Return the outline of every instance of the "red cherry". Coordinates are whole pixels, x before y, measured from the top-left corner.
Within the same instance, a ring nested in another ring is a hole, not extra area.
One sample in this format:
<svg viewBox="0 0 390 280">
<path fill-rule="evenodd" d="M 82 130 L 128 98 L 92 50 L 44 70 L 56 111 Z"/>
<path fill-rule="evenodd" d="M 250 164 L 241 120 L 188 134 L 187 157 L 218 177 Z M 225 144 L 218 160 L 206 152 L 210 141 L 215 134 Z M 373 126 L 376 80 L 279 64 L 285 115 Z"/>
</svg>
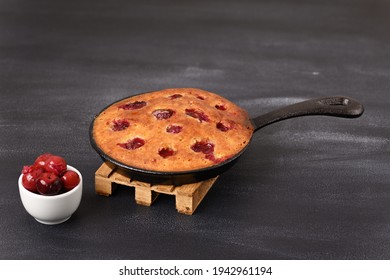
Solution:
<svg viewBox="0 0 390 280">
<path fill-rule="evenodd" d="M 206 153 L 205 158 L 210 160 L 217 164 L 224 161 L 228 159 L 229 157 L 216 158 L 214 154 L 213 153 L 211 154 L 207 154 Z"/>
<path fill-rule="evenodd" d="M 64 158 L 57 156 L 53 155 L 49 157 L 48 158 L 45 163 L 44 167 L 45 171 L 54 173 L 55 174 L 60 176 L 66 172 L 67 168 L 67 164 Z"/>
<path fill-rule="evenodd" d="M 42 173 L 36 185 L 37 186 L 37 190 L 40 194 L 45 195 L 55 195 L 59 193 L 62 187 L 62 183 L 60 179 L 55 173 L 49 172 L 46 172 Z"/>
<path fill-rule="evenodd" d="M 233 124 L 235 123 L 231 122 L 221 122 L 223 121 L 216 123 L 216 128 L 224 132 L 225 132 L 233 128 Z"/>
<path fill-rule="evenodd" d="M 28 190 L 32 192 L 37 193 L 37 183 L 43 172 L 43 170 L 39 168 L 31 170 L 29 172 L 23 173 L 22 180 L 22 185 Z"/>
<path fill-rule="evenodd" d="M 36 166 L 32 165 L 28 166 L 23 166 L 22 171 L 21 173 L 24 174 L 29 173 L 36 169 Z"/>
<path fill-rule="evenodd" d="M 130 126 L 130 124 L 128 120 L 124 119 L 116 119 L 118 120 L 113 120 L 111 124 L 111 129 L 114 131 L 121 131 L 125 129 Z"/>
<path fill-rule="evenodd" d="M 182 130 L 182 126 L 174 125 L 169 125 L 166 129 L 167 132 L 170 133 L 176 134 L 181 132 Z"/>
<path fill-rule="evenodd" d="M 44 153 L 46 154 L 43 154 L 37 157 L 34 163 L 34 165 L 35 165 L 39 166 L 44 167 L 48 158 L 53 155 L 49 153 Z"/>
<path fill-rule="evenodd" d="M 203 112 L 199 110 L 191 109 L 185 109 L 185 114 L 189 116 L 197 119 L 201 122 L 205 121 L 207 122 L 209 121 L 209 117 Z"/>
<path fill-rule="evenodd" d="M 219 110 L 225 111 L 227 109 L 225 105 L 221 104 L 223 105 L 218 104 L 214 106 L 216 107 L 215 108 Z"/>
<path fill-rule="evenodd" d="M 126 110 L 134 110 L 139 109 L 147 105 L 148 104 L 144 101 L 136 101 L 132 103 L 128 103 L 123 105 L 118 106 L 118 108 Z"/>
<path fill-rule="evenodd" d="M 203 152 L 201 153 L 208 155 L 206 154 L 211 154 L 215 151 L 214 150 L 215 145 L 212 143 L 207 141 L 201 140 L 203 141 L 198 141 L 194 144 L 191 147 L 192 150 L 196 152 Z"/>
<path fill-rule="evenodd" d="M 159 150 L 159 155 L 164 158 L 166 158 L 170 156 L 173 156 L 175 152 L 170 148 L 163 148 Z"/>
<path fill-rule="evenodd" d="M 175 94 L 168 97 L 171 99 L 171 100 L 179 98 L 183 97 L 182 96 L 181 94 Z"/>
<path fill-rule="evenodd" d="M 75 171 L 69 170 L 65 172 L 65 173 L 61 178 L 62 185 L 65 192 L 71 190 L 79 184 L 80 180 L 79 176 Z"/>
<path fill-rule="evenodd" d="M 130 150 L 134 150 L 141 147 L 145 144 L 145 140 L 144 140 L 140 138 L 136 137 L 136 138 L 128 140 L 127 142 L 123 143 L 116 144 L 122 148 L 124 148 Z"/>
<path fill-rule="evenodd" d="M 158 120 L 167 119 L 171 117 L 175 114 L 175 111 L 174 111 L 170 109 L 156 109 L 158 110 L 154 110 L 152 113 L 156 118 Z"/>
</svg>

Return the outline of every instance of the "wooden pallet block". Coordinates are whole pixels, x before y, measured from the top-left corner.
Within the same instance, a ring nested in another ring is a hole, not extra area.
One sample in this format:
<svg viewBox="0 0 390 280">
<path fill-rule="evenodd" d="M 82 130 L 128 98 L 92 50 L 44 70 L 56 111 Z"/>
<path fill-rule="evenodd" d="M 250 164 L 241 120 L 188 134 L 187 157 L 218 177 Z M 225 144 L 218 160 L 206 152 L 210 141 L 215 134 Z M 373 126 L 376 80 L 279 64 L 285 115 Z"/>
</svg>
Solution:
<svg viewBox="0 0 390 280">
<path fill-rule="evenodd" d="M 160 194 L 174 195 L 176 202 L 176 208 L 178 212 L 183 214 L 192 215 L 218 177 L 212 178 L 208 180 L 195 183 L 178 186 L 170 185 L 152 185 L 148 183 L 133 180 L 120 169 L 113 164 L 105 161 L 98 169 L 95 174 L 95 192 L 100 195 L 110 196 L 118 185 L 123 185 L 135 188 L 135 199 L 137 204 L 147 206 L 151 206 L 158 196 Z"/>
</svg>

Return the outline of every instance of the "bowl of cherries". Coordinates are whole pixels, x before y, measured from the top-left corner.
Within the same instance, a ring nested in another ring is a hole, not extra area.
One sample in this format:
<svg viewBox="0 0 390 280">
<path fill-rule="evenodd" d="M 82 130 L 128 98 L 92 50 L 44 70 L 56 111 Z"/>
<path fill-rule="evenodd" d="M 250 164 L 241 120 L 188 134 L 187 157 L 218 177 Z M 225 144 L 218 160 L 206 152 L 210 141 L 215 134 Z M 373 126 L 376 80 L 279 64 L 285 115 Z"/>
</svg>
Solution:
<svg viewBox="0 0 390 280">
<path fill-rule="evenodd" d="M 24 166 L 18 180 L 19 191 L 22 203 L 28 213 L 41 223 L 51 225 L 58 224 L 67 221 L 78 208 L 82 197 L 82 175 L 77 169 L 67 164 L 64 158 L 53 154 L 46 153 L 38 156 L 32 165 Z"/>
</svg>

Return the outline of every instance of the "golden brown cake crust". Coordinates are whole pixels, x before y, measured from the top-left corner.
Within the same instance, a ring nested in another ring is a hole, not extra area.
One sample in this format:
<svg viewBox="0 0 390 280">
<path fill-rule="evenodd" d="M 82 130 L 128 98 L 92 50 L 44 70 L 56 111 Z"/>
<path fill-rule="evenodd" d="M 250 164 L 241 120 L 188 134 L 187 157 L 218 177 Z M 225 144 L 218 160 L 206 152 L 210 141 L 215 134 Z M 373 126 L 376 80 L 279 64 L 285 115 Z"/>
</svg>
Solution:
<svg viewBox="0 0 390 280">
<path fill-rule="evenodd" d="M 140 169 L 167 172 L 177 172 L 195 170 L 212 166 L 228 159 L 235 155 L 248 145 L 253 132 L 253 127 L 247 112 L 225 98 L 210 92 L 193 88 L 175 88 L 157 91 L 134 96 L 118 101 L 102 111 L 95 119 L 93 125 L 93 138 L 98 148 L 115 161 Z"/>
</svg>

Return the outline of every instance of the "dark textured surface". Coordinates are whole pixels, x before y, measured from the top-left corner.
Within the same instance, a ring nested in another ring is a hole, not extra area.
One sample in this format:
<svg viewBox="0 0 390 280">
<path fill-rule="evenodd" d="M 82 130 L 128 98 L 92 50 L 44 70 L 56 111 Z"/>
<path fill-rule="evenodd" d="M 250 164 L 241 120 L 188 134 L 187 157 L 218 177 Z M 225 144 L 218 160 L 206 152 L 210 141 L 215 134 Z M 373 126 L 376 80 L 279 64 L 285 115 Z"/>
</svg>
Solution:
<svg viewBox="0 0 390 280">
<path fill-rule="evenodd" d="M 390 4 L 387 0 L 267 1 L 106 1 L 25 1 L 1 0 L 0 5 L 0 177 L 2 181 L 0 201 L 0 259 L 390 259 L 390 177 L 389 173 L 390 81 Z M 222 95 L 248 110 L 252 117 L 300 100 L 330 95 L 348 95 L 362 102 L 367 110 L 361 118 L 352 120 L 327 117 L 305 117 L 274 124 L 257 132 L 249 148 L 236 165 L 219 179 L 192 217 L 176 213 L 173 196 L 161 196 L 151 208 L 135 205 L 133 189 L 120 189 L 109 199 L 94 194 L 94 172 L 102 162 L 89 144 L 88 128 L 93 116 L 109 103 L 132 94 L 171 87 L 199 87 Z M 81 206 L 68 222 L 57 226 L 45 226 L 36 222 L 23 208 L 17 188 L 17 179 L 22 167 L 43 152 L 57 153 L 82 172 L 85 184 Z"/>
</svg>

